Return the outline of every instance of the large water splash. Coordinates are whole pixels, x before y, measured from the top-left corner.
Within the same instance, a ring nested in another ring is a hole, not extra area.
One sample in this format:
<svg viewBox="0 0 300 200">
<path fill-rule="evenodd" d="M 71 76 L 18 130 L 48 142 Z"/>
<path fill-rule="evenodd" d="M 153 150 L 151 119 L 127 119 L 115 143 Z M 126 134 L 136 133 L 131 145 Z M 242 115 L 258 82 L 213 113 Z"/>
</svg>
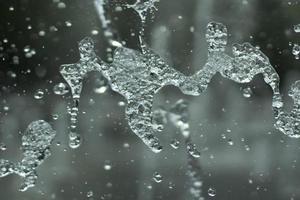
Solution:
<svg viewBox="0 0 300 200">
<path fill-rule="evenodd" d="M 276 121 L 286 121 L 286 115 L 282 110 L 283 104 L 279 89 L 279 77 L 266 56 L 257 48 L 248 43 L 240 44 L 234 44 L 232 49 L 233 57 L 225 53 L 227 42 L 227 27 L 220 23 L 212 22 L 207 25 L 206 39 L 208 46 L 208 59 L 205 65 L 197 72 L 191 76 L 187 76 L 179 72 L 165 63 L 163 59 L 146 46 L 142 54 L 138 51 L 122 47 L 117 48 L 114 53 L 113 62 L 109 64 L 104 62 L 95 55 L 93 41 L 89 38 L 85 38 L 79 43 L 80 61 L 75 64 L 62 65 L 61 69 L 61 73 L 70 86 L 74 101 L 74 105 L 70 112 L 71 118 L 70 147 L 79 147 L 80 141 L 80 137 L 75 130 L 77 121 L 78 109 L 78 105 L 84 76 L 91 71 L 98 71 L 107 79 L 112 89 L 126 98 L 127 102 L 126 114 L 129 125 L 134 133 L 143 140 L 143 142 L 155 152 L 160 152 L 162 148 L 157 137 L 154 135 L 157 130 L 153 128 L 152 119 L 152 108 L 154 96 L 161 88 L 167 85 L 173 85 L 179 88 L 184 94 L 189 95 L 197 96 L 203 93 L 208 86 L 212 78 L 216 73 L 220 73 L 223 77 L 239 83 L 249 83 L 257 74 L 262 74 L 264 80 L 271 88 L 273 92 L 273 100 L 272 104 Z M 286 133 L 287 129 L 282 127 L 279 122 L 275 127 L 291 137 L 292 134 Z M 300 131 L 292 127 L 294 131 L 293 135 Z"/>
<path fill-rule="evenodd" d="M 42 120 L 38 120 L 33 122 L 29 124 L 22 137 L 22 141 L 23 159 L 19 163 L 14 163 L 8 160 L 0 159 L 0 177 L 4 177 L 12 174 L 16 174 L 24 178 L 24 180 L 19 190 L 21 191 L 25 191 L 29 188 L 35 186 L 38 176 L 36 171 L 38 166 L 42 164 L 46 158 L 48 158 L 51 154 L 50 150 L 50 146 L 56 134 L 56 133 L 48 123 Z"/>
</svg>

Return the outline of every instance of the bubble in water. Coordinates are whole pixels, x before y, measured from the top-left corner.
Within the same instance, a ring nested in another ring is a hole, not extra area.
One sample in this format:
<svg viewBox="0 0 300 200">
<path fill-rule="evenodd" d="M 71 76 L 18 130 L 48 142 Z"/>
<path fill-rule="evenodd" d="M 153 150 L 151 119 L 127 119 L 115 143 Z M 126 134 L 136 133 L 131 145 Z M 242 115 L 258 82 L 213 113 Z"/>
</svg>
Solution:
<svg viewBox="0 0 300 200">
<path fill-rule="evenodd" d="M 66 84 L 64 83 L 60 83 L 56 84 L 53 88 L 53 90 L 54 94 L 59 95 L 63 95 L 69 92 L 69 91 Z"/>
<path fill-rule="evenodd" d="M 178 149 L 180 144 L 180 143 L 177 139 L 173 139 L 170 144 L 174 149 Z"/>
<path fill-rule="evenodd" d="M 157 183 L 158 183 L 162 182 L 163 178 L 162 175 L 157 172 L 156 171 L 153 175 L 153 180 Z"/>
<path fill-rule="evenodd" d="M 244 88 L 243 91 L 243 96 L 247 98 L 251 97 L 252 95 L 252 91 L 250 87 L 246 87 L 248 88 Z"/>
<path fill-rule="evenodd" d="M 212 197 L 216 196 L 216 190 L 214 188 L 210 187 L 208 190 L 208 195 Z"/>
<path fill-rule="evenodd" d="M 34 98 L 37 99 L 42 99 L 44 96 L 44 91 L 42 89 L 38 89 L 34 94 Z"/>
</svg>

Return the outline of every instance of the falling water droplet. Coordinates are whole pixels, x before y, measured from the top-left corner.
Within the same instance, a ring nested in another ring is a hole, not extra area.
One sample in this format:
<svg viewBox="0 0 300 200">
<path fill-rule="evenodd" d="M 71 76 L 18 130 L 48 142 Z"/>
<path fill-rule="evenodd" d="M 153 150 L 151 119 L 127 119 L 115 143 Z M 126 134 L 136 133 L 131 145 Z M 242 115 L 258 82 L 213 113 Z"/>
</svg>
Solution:
<svg viewBox="0 0 300 200">
<path fill-rule="evenodd" d="M 163 178 L 162 179 L 162 175 L 157 172 L 156 171 L 153 175 L 153 180 L 157 183 L 158 183 L 162 182 Z"/>
<path fill-rule="evenodd" d="M 250 87 L 246 87 L 248 88 L 244 88 L 243 91 L 243 96 L 246 98 L 250 98 L 252 95 L 252 91 Z"/>
<path fill-rule="evenodd" d="M 108 171 L 112 169 L 112 165 L 111 165 L 110 161 L 106 160 L 104 166 L 103 165 L 104 170 Z"/>
<path fill-rule="evenodd" d="M 300 33 L 300 24 L 296 24 L 298 25 L 294 25 L 294 30 L 296 33 Z"/>
<path fill-rule="evenodd" d="M 44 91 L 42 89 L 38 89 L 34 94 L 34 98 L 37 99 L 42 99 L 44 96 Z"/>
<path fill-rule="evenodd" d="M 214 188 L 210 187 L 208 190 L 208 195 L 212 197 L 216 196 L 216 190 Z"/>
<path fill-rule="evenodd" d="M 294 44 L 293 47 L 292 52 L 296 59 L 299 59 L 300 47 L 300 45 L 296 44 Z"/>
<path fill-rule="evenodd" d="M 180 143 L 177 139 L 173 139 L 170 144 L 174 149 L 178 149 L 180 144 Z"/>
<path fill-rule="evenodd" d="M 234 144 L 233 140 L 232 139 L 228 139 L 228 141 L 227 141 L 230 146 L 233 146 Z"/>
<path fill-rule="evenodd" d="M 94 193 L 93 195 L 93 191 L 90 190 L 91 191 L 88 191 L 86 195 L 89 199 L 89 197 L 93 197 Z"/>
<path fill-rule="evenodd" d="M 201 154 L 197 149 L 195 144 L 189 143 L 188 142 L 187 147 L 188 153 L 195 158 L 199 158 L 201 155 Z"/>
<path fill-rule="evenodd" d="M 5 151 L 7 148 L 6 144 L 2 143 L 0 143 L 0 149 L 1 151 Z"/>
<path fill-rule="evenodd" d="M 60 83 L 56 84 L 53 88 L 53 90 L 54 94 L 59 95 L 63 95 L 69 92 L 67 85 L 64 83 Z"/>
</svg>

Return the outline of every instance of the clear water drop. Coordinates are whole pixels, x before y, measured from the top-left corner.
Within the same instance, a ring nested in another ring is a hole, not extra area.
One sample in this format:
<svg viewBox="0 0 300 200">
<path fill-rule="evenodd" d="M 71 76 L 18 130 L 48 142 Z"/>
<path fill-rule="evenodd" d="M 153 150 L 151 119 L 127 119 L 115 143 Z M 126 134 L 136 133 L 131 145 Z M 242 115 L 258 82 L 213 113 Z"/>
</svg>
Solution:
<svg viewBox="0 0 300 200">
<path fill-rule="evenodd" d="M 199 158 L 201 155 L 201 154 L 197 149 L 195 144 L 189 143 L 188 142 L 187 147 L 188 153 L 195 158 Z"/>
<path fill-rule="evenodd" d="M 89 198 L 94 196 L 93 191 L 91 190 L 87 192 L 86 196 Z"/>
<path fill-rule="evenodd" d="M 162 175 L 157 172 L 156 171 L 153 175 L 153 180 L 157 183 L 158 183 L 162 182 L 163 178 Z"/>
<path fill-rule="evenodd" d="M 42 89 L 38 89 L 34 94 L 34 98 L 39 100 L 40 98 L 41 100 L 44 96 L 44 91 Z"/>
<path fill-rule="evenodd" d="M 296 24 L 298 25 L 294 25 L 294 30 L 296 33 L 300 33 L 300 24 Z"/>
<path fill-rule="evenodd" d="M 0 143 L 0 149 L 1 151 L 5 151 L 7 148 L 7 147 L 5 143 Z"/>
<path fill-rule="evenodd" d="M 215 189 L 211 187 L 208 189 L 208 195 L 212 197 L 216 196 L 216 189 Z"/>
<path fill-rule="evenodd" d="M 180 144 L 180 143 L 177 139 L 173 139 L 170 144 L 172 148 L 173 147 L 174 149 L 178 149 Z"/>
<path fill-rule="evenodd" d="M 53 88 L 53 90 L 54 94 L 59 95 L 63 95 L 68 93 L 69 91 L 69 90 L 66 84 L 64 83 L 60 83 L 56 84 Z"/>
<path fill-rule="evenodd" d="M 253 92 L 252 91 L 250 87 L 247 87 L 243 89 L 243 96 L 246 98 L 250 98 L 251 97 Z"/>
</svg>

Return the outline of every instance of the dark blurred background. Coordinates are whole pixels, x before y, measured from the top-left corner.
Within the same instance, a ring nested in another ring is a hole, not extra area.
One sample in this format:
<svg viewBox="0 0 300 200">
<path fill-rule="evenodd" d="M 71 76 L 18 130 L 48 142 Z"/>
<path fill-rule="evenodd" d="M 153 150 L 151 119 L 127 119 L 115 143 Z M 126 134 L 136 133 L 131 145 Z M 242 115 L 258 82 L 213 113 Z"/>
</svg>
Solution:
<svg viewBox="0 0 300 200">
<path fill-rule="evenodd" d="M 103 93 L 97 90 L 100 74 L 92 73 L 85 79 L 80 106 L 79 129 L 84 138 L 84 142 L 79 149 L 73 150 L 69 148 L 67 138 L 69 119 L 67 108 L 71 101 L 70 92 L 62 96 L 53 94 L 53 88 L 56 84 L 64 81 L 58 72 L 61 64 L 77 62 L 79 58 L 77 43 L 86 36 L 91 36 L 97 41 L 97 54 L 105 60 L 107 44 L 100 21 L 92 0 L 0 0 L 0 79 L 1 85 L 0 142 L 6 145 L 7 149 L 0 151 L 0 157 L 17 162 L 22 159 L 21 142 L 21 134 L 32 120 L 43 119 L 49 121 L 57 131 L 57 136 L 52 147 L 52 155 L 38 169 L 39 177 L 37 186 L 23 193 L 17 191 L 22 179 L 14 175 L 0 179 L 0 200 L 46 200 L 50 199 L 65 200 L 98 199 L 127 200 L 173 200 L 192 199 L 189 193 L 189 181 L 186 175 L 187 167 L 187 158 L 185 146 L 182 140 L 179 149 L 175 150 L 170 145 L 170 140 L 177 130 L 169 124 L 158 136 L 165 146 L 164 151 L 159 154 L 153 154 L 132 132 L 125 121 L 124 106 L 120 106 L 120 102 L 126 100 L 109 88 Z M 206 93 L 198 97 L 185 96 L 175 87 L 164 87 L 155 98 L 155 108 L 162 106 L 169 107 L 180 99 L 188 100 L 191 118 L 190 123 L 193 142 L 201 152 L 200 162 L 203 185 L 203 195 L 204 199 L 229 200 L 296 200 L 300 198 L 299 140 L 289 138 L 274 129 L 271 105 L 271 90 L 262 80 L 262 76 L 258 76 L 249 84 L 238 84 L 215 75 Z M 233 43 L 249 42 L 259 47 L 268 57 L 281 78 L 281 87 L 287 111 L 291 108 L 292 101 L 287 95 L 288 88 L 295 80 L 300 79 L 300 60 L 296 60 L 292 52 L 293 43 L 300 43 L 300 33 L 293 32 L 293 26 L 300 23 L 300 2 L 292 0 L 161 0 L 157 5 L 158 11 L 148 18 L 145 31 L 147 43 L 173 67 L 188 75 L 200 69 L 206 61 L 207 49 L 205 41 L 205 29 L 208 22 L 217 21 L 227 25 L 229 34 L 229 55 Z M 138 15 L 132 10 L 118 8 L 135 1 L 111 0 L 105 7 L 107 14 L 111 19 L 115 37 L 119 40 L 125 42 L 127 47 L 139 49 L 138 34 L 140 26 Z M 152 180 L 154 172 L 159 172 L 164 178 L 160 184 Z M 214 188 L 216 194 L 213 198 L 208 193 L 209 188 Z M 34 97 L 37 90 L 44 91 L 40 98 Z M 250 98 L 243 94 L 245 90 L 252 90 Z"/>
</svg>

